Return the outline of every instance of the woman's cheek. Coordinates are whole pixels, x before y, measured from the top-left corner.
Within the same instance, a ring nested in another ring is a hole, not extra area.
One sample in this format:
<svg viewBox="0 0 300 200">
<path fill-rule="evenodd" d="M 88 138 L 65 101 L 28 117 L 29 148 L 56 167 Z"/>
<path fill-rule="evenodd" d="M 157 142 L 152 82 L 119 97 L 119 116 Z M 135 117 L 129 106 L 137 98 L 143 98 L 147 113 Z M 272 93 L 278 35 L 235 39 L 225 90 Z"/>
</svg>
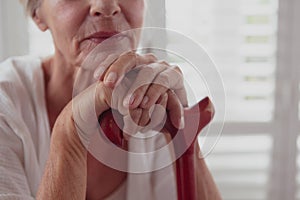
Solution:
<svg viewBox="0 0 300 200">
<path fill-rule="evenodd" d="M 123 5 L 123 12 L 127 19 L 129 24 L 130 24 L 131 28 L 139 28 L 143 25 L 144 19 L 144 14 L 145 10 L 144 5 L 144 1 L 142 0 L 133 0 L 134 2 L 135 3 Z"/>
<path fill-rule="evenodd" d="M 81 3 L 85 1 L 70 1 L 60 0 L 62 1 L 57 1 L 57 3 L 52 5 L 52 9 L 50 9 L 56 11 L 52 13 L 52 18 L 56 20 L 55 21 L 53 25 L 56 26 L 60 27 L 63 29 L 69 29 L 73 27 L 79 26 L 82 23 L 86 16 L 85 16 L 88 11 L 88 4 L 84 3 Z"/>
</svg>

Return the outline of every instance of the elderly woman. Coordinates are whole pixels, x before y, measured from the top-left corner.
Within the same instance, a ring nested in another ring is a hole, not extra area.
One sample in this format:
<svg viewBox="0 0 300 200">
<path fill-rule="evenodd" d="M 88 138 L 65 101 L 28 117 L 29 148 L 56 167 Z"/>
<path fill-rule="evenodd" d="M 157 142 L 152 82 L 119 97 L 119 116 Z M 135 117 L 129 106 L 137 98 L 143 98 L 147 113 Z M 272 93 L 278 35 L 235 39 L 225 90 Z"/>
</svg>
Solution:
<svg viewBox="0 0 300 200">
<path fill-rule="evenodd" d="M 0 171 L 1 175 L 0 184 L 0 199 L 152 199 L 176 199 L 176 191 L 173 168 L 172 166 L 157 171 L 156 181 L 148 175 L 143 174 L 135 175 L 114 169 L 100 162 L 89 153 L 82 139 L 84 133 L 78 133 L 78 126 L 81 126 L 73 114 L 79 112 L 83 122 L 88 122 L 88 105 L 85 110 L 85 102 L 94 101 L 95 111 L 98 116 L 110 108 L 114 108 L 120 111 L 124 119 L 129 116 L 139 125 L 144 126 L 149 123 L 148 114 L 149 108 L 155 104 L 160 104 L 169 109 L 172 123 L 177 128 L 183 128 L 182 109 L 187 103 L 179 69 L 164 62 L 158 62 L 154 56 L 148 54 L 140 55 L 132 51 L 115 55 L 109 62 L 101 63 L 87 63 L 98 66 L 87 72 L 96 75 L 97 81 L 83 85 L 79 93 L 73 98 L 76 78 L 85 61 L 103 41 L 121 32 L 143 27 L 145 1 L 140 0 L 24 0 L 23 3 L 39 29 L 43 31 L 50 30 L 55 47 L 55 52 L 53 56 L 43 59 L 28 57 L 11 58 L 2 63 L 0 69 L 0 93 L 1 97 L 0 114 Z M 221 199 L 203 159 L 199 159 L 197 164 L 198 186 L 198 198 L 203 199 Z M 129 80 L 127 87 L 128 92 L 117 96 L 125 105 L 114 106 L 111 102 L 113 90 L 124 78 L 127 73 L 132 71 L 136 72 L 135 80 Z M 176 78 L 176 82 L 168 88 L 158 84 L 146 84 L 136 90 L 130 88 L 136 88 L 136 79 L 152 82 L 166 77 L 170 83 Z M 122 107 L 128 107 L 129 112 L 121 112 Z M 74 106 L 79 102 L 81 106 Z"/>
</svg>

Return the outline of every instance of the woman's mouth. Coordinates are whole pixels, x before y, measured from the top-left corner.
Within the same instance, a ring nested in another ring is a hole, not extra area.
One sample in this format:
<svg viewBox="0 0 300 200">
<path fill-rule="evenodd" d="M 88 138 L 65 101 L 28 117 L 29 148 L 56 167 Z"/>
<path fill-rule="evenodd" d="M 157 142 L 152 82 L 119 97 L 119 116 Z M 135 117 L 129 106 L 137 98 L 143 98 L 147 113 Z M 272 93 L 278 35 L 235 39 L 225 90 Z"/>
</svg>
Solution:
<svg viewBox="0 0 300 200">
<path fill-rule="evenodd" d="M 135 46 L 135 35 L 127 32 L 122 32 L 122 33 L 114 31 L 101 31 L 92 34 L 84 38 L 80 43 L 80 51 L 84 53 L 84 55 L 97 52 L 98 55 L 100 52 L 103 54 L 119 54 L 132 50 Z"/>
<path fill-rule="evenodd" d="M 94 43 L 98 44 L 109 38 L 114 37 L 112 36 L 118 37 L 119 32 L 109 32 L 99 31 L 101 32 L 97 32 L 91 35 L 84 39 L 87 40 L 88 40 Z M 115 36 L 116 35 L 118 36 Z"/>
</svg>

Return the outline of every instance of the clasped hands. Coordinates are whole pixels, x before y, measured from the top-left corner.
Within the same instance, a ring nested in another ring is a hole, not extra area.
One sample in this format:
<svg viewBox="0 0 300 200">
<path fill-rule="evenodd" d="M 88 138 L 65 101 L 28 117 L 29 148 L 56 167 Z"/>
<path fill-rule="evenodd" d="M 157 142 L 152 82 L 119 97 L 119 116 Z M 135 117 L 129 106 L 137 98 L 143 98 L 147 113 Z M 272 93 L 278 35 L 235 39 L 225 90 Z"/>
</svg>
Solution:
<svg viewBox="0 0 300 200">
<path fill-rule="evenodd" d="M 94 130 L 96 121 L 95 113 L 98 116 L 106 110 L 110 108 L 118 111 L 123 118 L 124 125 L 123 128 L 123 133 L 128 137 L 138 132 L 145 132 L 149 130 L 154 129 L 161 125 L 167 113 L 173 126 L 179 129 L 184 129 L 184 112 L 183 108 L 188 104 L 182 73 L 178 66 L 173 66 L 164 61 L 158 61 L 154 55 L 150 54 L 141 55 L 133 51 L 129 51 L 118 56 L 114 55 L 110 55 L 102 62 L 98 64 L 94 72 L 94 77 L 97 81 L 92 85 L 74 98 L 72 108 L 73 112 L 72 117 L 81 139 L 88 142 L 89 138 L 89 132 Z"/>
</svg>

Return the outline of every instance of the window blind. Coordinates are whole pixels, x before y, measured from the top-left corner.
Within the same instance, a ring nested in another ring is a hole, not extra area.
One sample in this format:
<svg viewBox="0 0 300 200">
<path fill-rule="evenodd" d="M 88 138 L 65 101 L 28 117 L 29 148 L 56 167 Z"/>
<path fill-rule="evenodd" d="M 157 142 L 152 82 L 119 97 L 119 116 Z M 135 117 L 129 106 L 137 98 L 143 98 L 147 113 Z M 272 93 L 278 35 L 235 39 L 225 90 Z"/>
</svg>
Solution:
<svg viewBox="0 0 300 200">
<path fill-rule="evenodd" d="M 271 154 L 273 141 L 271 136 L 267 133 L 253 134 L 241 134 L 238 136 L 227 136 L 223 135 L 215 148 L 213 153 L 207 157 L 208 165 L 219 187 L 224 200 L 230 199 L 233 200 L 260 200 L 267 199 L 267 193 L 269 185 L 269 180 L 268 173 L 270 169 L 271 159 Z"/>
<path fill-rule="evenodd" d="M 188 5 L 178 0 L 167 0 L 166 3 L 167 28 L 176 30 L 192 38 L 206 49 L 221 71 L 224 81 L 227 94 L 227 120 L 232 121 L 271 121 L 274 109 L 274 77 L 276 62 L 277 2 L 276 0 L 236 0 L 222 1 L 192 0 Z M 170 43 L 181 42 L 171 40 Z M 178 16 L 179 12 L 184 12 Z M 257 115 L 258 111 L 261 115 Z"/>
<path fill-rule="evenodd" d="M 228 200 L 261 200 L 269 198 L 269 189 L 272 182 L 270 175 L 273 162 L 274 140 L 274 130 L 273 125 L 275 106 L 274 102 L 276 86 L 275 82 L 276 66 L 278 1 L 274 0 L 229 0 L 225 1 L 211 0 L 192 0 L 188 3 L 178 0 L 166 0 L 166 27 L 180 32 L 192 38 L 204 48 L 215 62 L 219 69 L 223 78 L 227 97 L 226 117 L 224 130 L 214 149 L 206 158 L 209 167 L 221 192 L 223 199 Z M 169 37 L 169 44 L 180 43 Z"/>
</svg>

